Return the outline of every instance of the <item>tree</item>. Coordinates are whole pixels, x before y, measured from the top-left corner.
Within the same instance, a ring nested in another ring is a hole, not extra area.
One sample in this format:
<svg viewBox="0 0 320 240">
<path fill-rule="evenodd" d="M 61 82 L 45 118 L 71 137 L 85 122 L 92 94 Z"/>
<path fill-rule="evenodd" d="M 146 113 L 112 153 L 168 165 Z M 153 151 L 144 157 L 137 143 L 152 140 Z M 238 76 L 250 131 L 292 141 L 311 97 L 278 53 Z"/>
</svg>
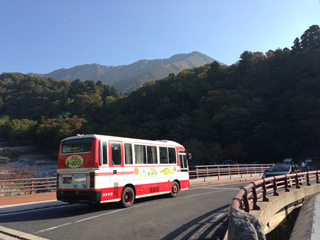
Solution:
<svg viewBox="0 0 320 240">
<path fill-rule="evenodd" d="M 296 52 L 301 50 L 301 46 L 299 38 L 296 38 L 294 41 L 294 45 L 292 47 L 292 52 L 293 54 L 296 53 Z"/>
<path fill-rule="evenodd" d="M 221 72 L 222 70 L 222 68 L 220 64 L 216 61 L 215 61 L 210 65 L 210 69 L 207 72 L 207 77 L 210 83 L 214 84 L 216 81 L 221 80 L 222 76 L 223 77 Z"/>
<path fill-rule="evenodd" d="M 301 37 L 301 45 L 303 49 L 307 49 L 307 48 L 311 49 L 315 49 L 320 48 L 320 29 L 319 25 L 311 25 L 304 33 Z"/>
<path fill-rule="evenodd" d="M 252 61 L 253 57 L 253 53 L 250 51 L 244 51 L 240 56 L 241 60 L 239 62 L 239 71 L 242 77 L 243 76 L 246 72 L 251 66 Z"/>
<path fill-rule="evenodd" d="M 105 87 L 104 86 L 104 85 L 99 79 L 96 84 L 96 86 L 100 87 L 101 88 Z"/>
</svg>

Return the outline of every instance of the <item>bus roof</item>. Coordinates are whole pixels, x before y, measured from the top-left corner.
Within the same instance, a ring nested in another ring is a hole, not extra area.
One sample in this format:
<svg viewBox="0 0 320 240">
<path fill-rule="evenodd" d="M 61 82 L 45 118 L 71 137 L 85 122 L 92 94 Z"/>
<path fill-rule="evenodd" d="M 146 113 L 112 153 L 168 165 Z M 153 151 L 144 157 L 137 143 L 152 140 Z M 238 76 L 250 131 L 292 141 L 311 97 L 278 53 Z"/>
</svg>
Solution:
<svg viewBox="0 0 320 240">
<path fill-rule="evenodd" d="M 92 134 L 78 134 L 75 136 L 67 137 L 61 141 L 68 140 L 83 138 L 97 138 L 103 140 L 119 141 L 128 142 L 138 142 L 148 144 L 168 145 L 180 146 L 183 147 L 182 145 L 174 141 L 168 140 L 153 140 L 139 139 L 123 137 L 106 135 Z"/>
</svg>

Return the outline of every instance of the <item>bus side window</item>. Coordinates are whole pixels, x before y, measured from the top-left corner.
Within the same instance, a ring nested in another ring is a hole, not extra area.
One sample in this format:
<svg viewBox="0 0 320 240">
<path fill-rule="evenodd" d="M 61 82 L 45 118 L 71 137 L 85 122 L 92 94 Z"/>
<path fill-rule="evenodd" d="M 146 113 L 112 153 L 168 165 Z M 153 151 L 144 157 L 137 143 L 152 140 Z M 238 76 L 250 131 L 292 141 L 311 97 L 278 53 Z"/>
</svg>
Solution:
<svg viewBox="0 0 320 240">
<path fill-rule="evenodd" d="M 157 148 L 154 146 L 147 146 L 147 162 L 151 164 L 156 164 L 157 162 Z"/>
<path fill-rule="evenodd" d="M 120 144 L 115 144 L 114 142 L 111 146 L 112 152 L 112 165 L 121 165 L 121 148 Z"/>
<path fill-rule="evenodd" d="M 132 158 L 132 144 L 125 143 L 124 145 L 125 151 L 125 164 L 131 164 L 133 163 Z"/>
<path fill-rule="evenodd" d="M 168 157 L 167 148 L 165 147 L 159 147 L 160 155 L 160 164 L 168 164 Z"/>
<path fill-rule="evenodd" d="M 104 165 L 108 163 L 107 160 L 107 142 L 102 142 L 102 162 Z"/>
<path fill-rule="evenodd" d="M 142 145 L 135 145 L 135 164 L 146 164 L 146 147 Z"/>
<path fill-rule="evenodd" d="M 169 163 L 174 164 L 172 163 L 176 163 L 176 153 L 175 148 L 168 148 L 169 152 Z"/>
</svg>

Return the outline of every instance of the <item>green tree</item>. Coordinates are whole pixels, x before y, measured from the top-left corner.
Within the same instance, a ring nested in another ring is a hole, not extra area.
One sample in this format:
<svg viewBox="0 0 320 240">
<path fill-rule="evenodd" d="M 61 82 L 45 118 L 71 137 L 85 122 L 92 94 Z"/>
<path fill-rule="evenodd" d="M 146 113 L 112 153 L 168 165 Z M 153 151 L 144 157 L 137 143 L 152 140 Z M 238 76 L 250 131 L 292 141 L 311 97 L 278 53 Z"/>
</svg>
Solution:
<svg viewBox="0 0 320 240">
<path fill-rule="evenodd" d="M 307 29 L 301 37 L 301 45 L 303 49 L 308 49 L 306 48 L 312 49 L 316 49 L 320 48 L 320 29 L 319 25 L 312 25 Z"/>
<path fill-rule="evenodd" d="M 301 46 L 299 38 L 296 38 L 294 41 L 294 45 L 292 47 L 292 53 L 296 53 L 296 52 L 301 50 Z"/>
</svg>

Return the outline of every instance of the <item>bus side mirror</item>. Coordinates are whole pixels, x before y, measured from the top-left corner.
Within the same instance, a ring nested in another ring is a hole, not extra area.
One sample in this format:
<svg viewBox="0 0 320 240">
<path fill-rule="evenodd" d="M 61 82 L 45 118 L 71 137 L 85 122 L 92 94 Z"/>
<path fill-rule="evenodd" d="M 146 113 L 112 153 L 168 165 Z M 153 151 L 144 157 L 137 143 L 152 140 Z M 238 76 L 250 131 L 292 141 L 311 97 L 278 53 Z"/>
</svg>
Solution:
<svg viewBox="0 0 320 240">
<path fill-rule="evenodd" d="M 191 153 L 187 153 L 188 159 L 189 160 L 193 159 L 192 158 L 192 154 Z"/>
</svg>

